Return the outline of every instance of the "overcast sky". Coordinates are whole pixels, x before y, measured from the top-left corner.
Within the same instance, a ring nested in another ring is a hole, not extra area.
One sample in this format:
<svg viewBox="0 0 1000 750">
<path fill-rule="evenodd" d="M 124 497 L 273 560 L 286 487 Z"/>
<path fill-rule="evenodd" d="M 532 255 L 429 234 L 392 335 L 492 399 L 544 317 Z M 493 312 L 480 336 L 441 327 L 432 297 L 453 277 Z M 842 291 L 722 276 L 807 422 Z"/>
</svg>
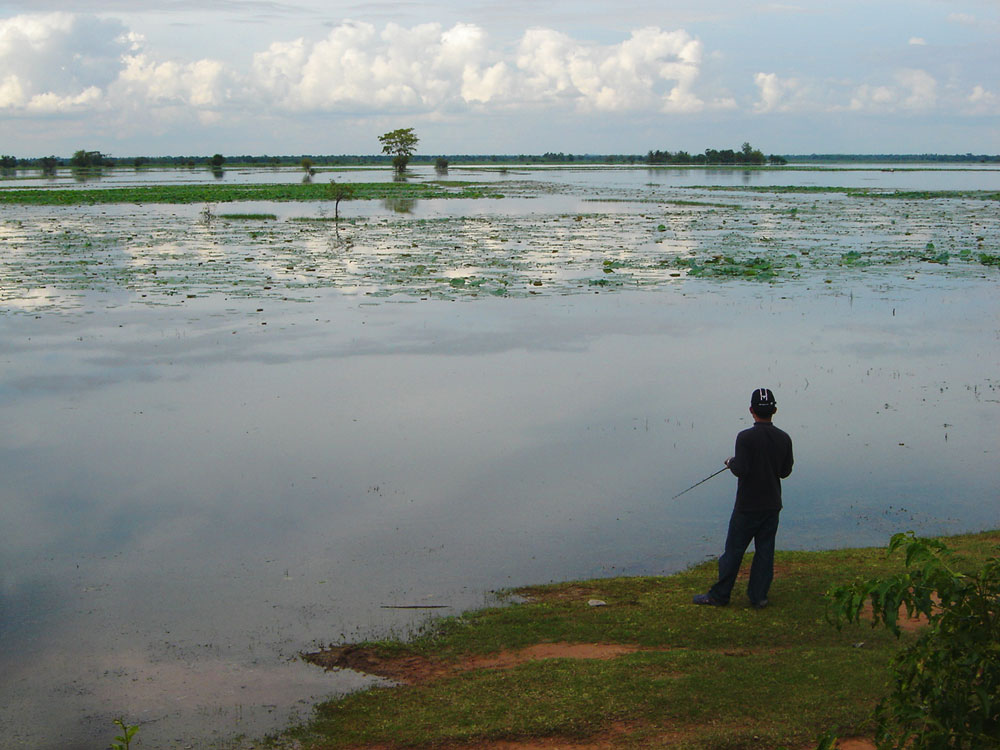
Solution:
<svg viewBox="0 0 1000 750">
<path fill-rule="evenodd" d="M 116 156 L 238 154 L 367 154 L 379 152 L 378 134 L 400 127 L 414 127 L 421 139 L 418 151 L 425 154 L 524 153 L 644 153 L 651 149 L 702 151 L 706 148 L 738 148 L 746 140 L 767 153 L 1000 153 L 1000 0 L 791 0 L 771 3 L 748 0 L 505 0 L 380 0 L 373 2 L 300 0 L 0 0 L 0 152 L 17 156 L 68 155 L 81 147 Z"/>
</svg>

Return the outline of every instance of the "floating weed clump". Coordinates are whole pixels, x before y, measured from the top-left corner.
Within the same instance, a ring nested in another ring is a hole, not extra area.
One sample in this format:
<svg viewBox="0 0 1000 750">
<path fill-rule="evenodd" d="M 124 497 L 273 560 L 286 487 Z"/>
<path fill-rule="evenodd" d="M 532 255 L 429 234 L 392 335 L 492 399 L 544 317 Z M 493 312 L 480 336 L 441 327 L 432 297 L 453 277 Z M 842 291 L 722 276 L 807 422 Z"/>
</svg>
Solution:
<svg viewBox="0 0 1000 750">
<path fill-rule="evenodd" d="M 266 221 L 272 221 L 277 220 L 277 215 L 272 213 L 228 213 L 218 215 L 218 218 L 229 220 Z"/>
<path fill-rule="evenodd" d="M 739 260 L 728 256 L 715 256 L 701 261 L 691 258 L 685 258 L 677 261 L 677 267 L 685 268 L 690 276 L 701 277 L 713 277 L 744 278 L 769 281 L 777 277 L 781 267 L 765 257 L 751 257 Z"/>
</svg>

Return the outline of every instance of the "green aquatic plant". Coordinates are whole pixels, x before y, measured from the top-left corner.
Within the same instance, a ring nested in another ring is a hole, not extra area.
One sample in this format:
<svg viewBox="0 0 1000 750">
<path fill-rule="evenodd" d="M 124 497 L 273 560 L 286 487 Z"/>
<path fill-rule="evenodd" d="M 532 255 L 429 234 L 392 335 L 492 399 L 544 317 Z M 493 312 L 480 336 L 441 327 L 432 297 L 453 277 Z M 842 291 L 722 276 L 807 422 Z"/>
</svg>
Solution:
<svg viewBox="0 0 1000 750">
<path fill-rule="evenodd" d="M 744 278 L 760 280 L 771 280 L 777 277 L 779 269 L 769 260 L 763 257 L 753 257 L 743 260 L 738 260 L 730 256 L 715 256 L 699 262 L 695 258 L 680 259 L 677 263 L 678 267 L 687 268 L 689 276 Z"/>
<path fill-rule="evenodd" d="M 130 750 L 131 742 L 139 729 L 139 725 L 127 725 L 123 718 L 116 718 L 113 723 L 120 727 L 122 734 L 115 736 L 114 741 L 110 743 L 109 750 Z"/>
</svg>

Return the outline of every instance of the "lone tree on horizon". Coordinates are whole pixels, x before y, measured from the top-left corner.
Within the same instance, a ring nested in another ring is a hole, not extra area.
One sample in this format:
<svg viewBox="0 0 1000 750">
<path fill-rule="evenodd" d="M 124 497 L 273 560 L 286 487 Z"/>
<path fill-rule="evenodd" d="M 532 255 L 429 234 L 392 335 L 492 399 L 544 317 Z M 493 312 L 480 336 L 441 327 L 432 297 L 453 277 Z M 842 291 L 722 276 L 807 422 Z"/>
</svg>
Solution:
<svg viewBox="0 0 1000 750">
<path fill-rule="evenodd" d="M 414 132 L 413 128 L 401 128 L 386 133 L 378 137 L 382 145 L 382 153 L 394 155 L 392 162 L 395 171 L 399 173 L 404 172 L 410 159 L 414 152 L 419 139 Z"/>
</svg>

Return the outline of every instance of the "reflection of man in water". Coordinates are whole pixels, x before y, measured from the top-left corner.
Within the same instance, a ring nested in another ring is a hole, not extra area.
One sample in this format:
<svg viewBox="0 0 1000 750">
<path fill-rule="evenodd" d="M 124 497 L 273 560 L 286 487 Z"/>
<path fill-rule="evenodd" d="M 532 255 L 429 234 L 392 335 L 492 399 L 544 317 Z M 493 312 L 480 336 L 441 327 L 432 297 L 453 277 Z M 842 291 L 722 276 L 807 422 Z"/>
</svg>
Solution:
<svg viewBox="0 0 1000 750">
<path fill-rule="evenodd" d="M 752 539 L 755 548 L 747 591 L 752 607 L 759 609 L 768 605 L 767 595 L 773 576 L 775 538 L 782 506 L 780 480 L 789 476 L 793 465 L 792 441 L 788 434 L 773 425 L 771 419 L 777 409 L 774 395 L 769 389 L 759 388 L 752 393 L 750 408 L 754 421 L 754 426 L 737 434 L 734 456 L 724 461 L 738 481 L 735 505 L 730 521 L 724 552 L 719 561 L 719 577 L 708 593 L 695 596 L 693 600 L 696 604 L 723 606 L 728 604 L 744 554 Z"/>
</svg>

